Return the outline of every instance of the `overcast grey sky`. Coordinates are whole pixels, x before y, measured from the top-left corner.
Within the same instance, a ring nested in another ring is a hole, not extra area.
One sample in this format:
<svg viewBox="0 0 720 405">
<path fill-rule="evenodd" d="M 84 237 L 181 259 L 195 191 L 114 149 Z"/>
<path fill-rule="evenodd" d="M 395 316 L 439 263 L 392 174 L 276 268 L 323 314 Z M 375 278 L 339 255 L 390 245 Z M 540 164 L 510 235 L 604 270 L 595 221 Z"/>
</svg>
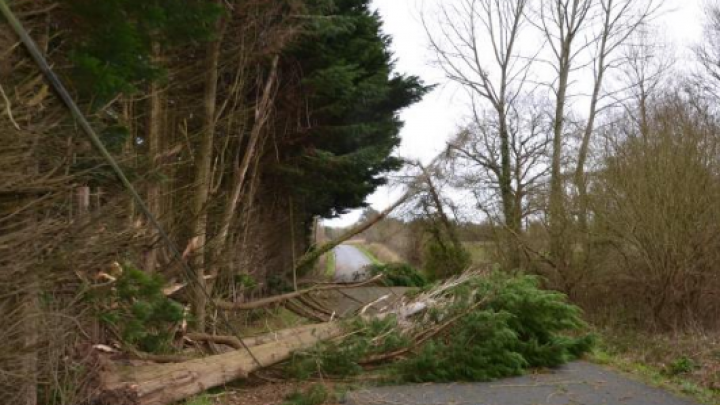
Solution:
<svg viewBox="0 0 720 405">
<path fill-rule="evenodd" d="M 398 72 L 420 76 L 427 84 L 438 84 L 437 88 L 419 103 L 402 112 L 401 117 L 406 124 L 401 133 L 402 143 L 396 154 L 402 157 L 427 162 L 443 149 L 448 139 L 463 123 L 468 110 L 465 94 L 456 87 L 447 83 L 442 72 L 436 67 L 432 66 L 432 54 L 429 50 L 425 31 L 420 20 L 420 6 L 424 3 L 424 9 L 431 9 L 440 2 L 450 2 L 455 0 L 373 0 L 373 7 L 380 13 L 384 23 L 384 32 L 393 38 L 392 48 L 396 58 Z M 702 31 L 703 9 L 706 0 L 662 0 L 662 12 L 654 22 L 681 59 L 688 55 L 689 47 L 700 40 Z M 382 210 L 401 194 L 401 190 L 383 187 L 366 200 L 376 209 Z M 347 226 L 357 221 L 362 210 L 356 210 L 337 219 L 324 221 L 327 226 Z"/>
</svg>

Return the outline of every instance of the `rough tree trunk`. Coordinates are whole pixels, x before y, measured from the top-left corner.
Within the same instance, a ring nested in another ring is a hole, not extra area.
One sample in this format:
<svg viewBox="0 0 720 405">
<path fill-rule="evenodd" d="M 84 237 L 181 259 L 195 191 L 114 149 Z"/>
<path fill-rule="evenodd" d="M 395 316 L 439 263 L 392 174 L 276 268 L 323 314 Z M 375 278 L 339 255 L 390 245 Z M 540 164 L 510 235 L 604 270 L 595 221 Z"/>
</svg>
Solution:
<svg viewBox="0 0 720 405">
<path fill-rule="evenodd" d="M 231 381 L 245 377 L 251 372 L 285 360 L 295 351 L 309 348 L 320 341 L 335 338 L 344 332 L 338 323 L 322 323 L 310 328 L 304 327 L 300 329 L 290 338 L 253 347 L 251 351 L 255 359 L 246 350 L 241 350 L 175 364 L 152 365 L 111 370 L 102 375 L 102 388 L 97 403 L 105 405 L 166 405 L 203 392 L 211 388 L 223 385 Z"/>
<path fill-rule="evenodd" d="M 195 220 L 193 230 L 193 244 L 195 248 L 192 263 L 196 273 L 196 279 L 193 291 L 193 307 L 197 330 L 205 331 L 207 297 L 205 276 L 207 231 L 207 207 L 211 186 L 211 172 L 216 121 L 218 80 L 218 69 L 224 22 L 220 21 L 218 25 L 218 38 L 208 45 L 205 63 L 204 117 L 204 121 L 199 150 L 196 162 L 195 188 L 193 202 L 193 212 Z"/>
<path fill-rule="evenodd" d="M 219 261 L 229 245 L 228 241 L 231 226 L 236 217 L 237 210 L 246 181 L 246 177 L 254 158 L 258 152 L 261 135 L 270 116 L 270 111 L 274 98 L 274 92 L 273 88 L 277 80 L 277 74 L 279 57 L 275 56 L 273 60 L 270 72 L 266 81 L 261 99 L 255 109 L 255 118 L 243 158 L 235 169 L 233 176 L 233 186 L 224 210 L 219 231 L 216 238 L 217 244 L 214 250 L 214 264 L 210 274 L 215 277 L 219 272 Z"/>
<path fill-rule="evenodd" d="M 551 257 L 556 266 L 564 268 L 567 260 L 566 237 L 566 229 L 565 198 L 562 164 L 566 99 L 571 65 L 570 60 L 570 42 L 566 41 L 563 45 L 557 94 L 556 107 L 553 128 L 551 179 L 549 202 L 550 250 Z"/>
<path fill-rule="evenodd" d="M 164 121 L 163 103 L 160 86 L 155 80 L 150 84 L 148 102 L 149 111 L 146 132 L 146 136 L 148 144 L 148 159 L 150 167 L 150 171 L 153 175 L 157 174 L 161 166 L 159 160 L 162 150 L 163 125 Z M 157 180 L 150 180 L 147 191 L 147 205 L 151 213 L 158 219 L 162 218 L 161 186 Z M 158 250 L 154 243 L 158 236 L 157 230 L 151 227 L 150 233 L 153 244 L 148 251 L 145 260 L 145 270 L 149 272 L 154 272 L 157 265 Z M 152 56 L 154 63 L 158 64 L 161 60 L 160 51 L 160 46 L 157 42 L 153 42 L 152 47 Z"/>
</svg>

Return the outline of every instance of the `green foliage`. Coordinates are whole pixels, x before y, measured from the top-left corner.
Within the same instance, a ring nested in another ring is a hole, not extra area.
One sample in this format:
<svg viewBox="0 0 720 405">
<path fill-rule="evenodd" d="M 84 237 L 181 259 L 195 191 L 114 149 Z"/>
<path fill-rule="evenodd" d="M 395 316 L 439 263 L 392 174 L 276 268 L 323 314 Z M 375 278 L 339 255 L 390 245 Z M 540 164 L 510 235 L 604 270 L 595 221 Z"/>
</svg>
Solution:
<svg viewBox="0 0 720 405">
<path fill-rule="evenodd" d="M 423 274 L 409 264 L 403 263 L 393 263 L 389 264 L 375 264 L 368 269 L 373 276 L 384 275 L 382 281 L 385 286 L 392 287 L 423 287 L 427 285 L 427 281 Z"/>
<path fill-rule="evenodd" d="M 530 276 L 509 276 L 499 272 L 495 272 L 487 277 L 477 277 L 472 282 L 457 288 L 455 295 L 459 300 L 451 311 L 464 311 L 478 300 L 488 300 L 484 305 L 462 317 L 453 328 L 453 332 L 431 342 L 422 349 L 418 355 L 399 364 L 398 371 L 403 380 L 416 382 L 435 381 L 484 381 L 521 374 L 527 367 L 555 367 L 577 358 L 591 349 L 594 339 L 591 335 L 571 337 L 563 333 L 578 331 L 585 327 L 579 308 L 566 302 L 566 296 L 559 293 L 540 289 L 538 278 Z"/>
<path fill-rule="evenodd" d="M 507 376 L 520 375 L 529 364 L 524 357 L 513 349 L 518 339 L 517 334 L 508 325 L 510 314 L 491 311 L 480 311 L 470 314 L 455 327 L 452 334 L 445 340 L 435 340 L 425 345 L 417 356 L 399 364 L 398 369 L 402 380 L 413 382 L 486 381 Z"/>
<path fill-rule="evenodd" d="M 666 371 L 668 375 L 675 376 L 682 374 L 686 374 L 689 373 L 699 367 L 693 359 L 683 356 L 674 361 L 668 365 Z"/>
<path fill-rule="evenodd" d="M 252 290 L 258 287 L 258 283 L 254 277 L 248 274 L 236 274 L 234 277 L 236 285 L 239 287 L 243 287 L 249 290 Z"/>
<path fill-rule="evenodd" d="M 209 395 L 203 394 L 198 396 L 197 396 L 187 400 L 182 403 L 185 405 L 213 405 L 214 403 L 212 399 Z"/>
<path fill-rule="evenodd" d="M 432 239 L 425 244 L 424 249 L 423 261 L 425 272 L 431 280 L 438 280 L 450 277 L 459 274 L 467 269 L 471 264 L 472 258 L 469 252 L 461 246 L 456 246 L 451 243 L 442 243 Z"/>
<path fill-rule="evenodd" d="M 109 307 L 101 313 L 100 319 L 111 326 L 117 329 L 124 343 L 131 345 L 143 351 L 154 353 L 161 353 L 171 351 L 174 329 L 183 319 L 183 307 L 163 294 L 164 279 L 160 275 L 147 273 L 126 264 L 122 277 L 118 279 L 116 287 L 111 296 L 105 298 Z"/>
<path fill-rule="evenodd" d="M 443 297 L 437 299 L 447 303 L 426 313 L 423 321 L 414 328 L 422 333 L 444 324 L 448 319 L 457 319 L 449 329 L 428 341 L 411 356 L 393 365 L 390 370 L 396 379 L 402 382 L 484 381 L 522 374 L 526 368 L 555 367 L 577 358 L 590 350 L 594 342 L 594 336 L 579 334 L 586 325 L 581 319 L 581 309 L 566 302 L 566 296 L 559 293 L 540 289 L 538 278 L 530 276 L 511 276 L 497 271 L 485 276 L 477 276 L 458 286 L 446 290 Z M 309 352 L 296 355 L 288 368 L 296 377 L 307 378 L 317 373 L 334 376 L 354 375 L 361 371 L 360 361 L 374 354 L 387 353 L 410 347 L 412 341 L 407 334 L 398 332 L 396 319 L 389 319 L 366 322 L 357 321 L 350 326 L 354 333 L 340 343 L 324 342 Z"/>
<path fill-rule="evenodd" d="M 92 97 L 98 105 L 111 99 L 121 92 L 134 92 L 137 84 L 160 78 L 163 70 L 153 64 L 151 58 L 152 43 L 156 42 L 165 48 L 197 41 L 209 40 L 214 33 L 215 22 L 221 13 L 221 8 L 209 0 L 192 0 L 179 2 L 175 0 L 67 0 L 72 25 L 71 31 L 75 44 L 70 54 L 74 67 L 75 84 L 82 94 Z"/>
<path fill-rule="evenodd" d="M 321 405 L 327 402 L 331 396 L 327 389 L 322 384 L 316 384 L 312 386 L 305 392 L 297 391 L 294 392 L 287 397 L 283 403 L 283 405 Z"/>
<path fill-rule="evenodd" d="M 355 332 L 341 342 L 322 342 L 310 351 L 302 353 L 295 353 L 288 367 L 288 371 L 296 378 L 305 379 L 317 374 L 337 376 L 350 376 L 359 374 L 363 369 L 358 363 L 364 358 L 371 355 L 395 351 L 410 345 L 410 340 L 397 331 L 397 319 L 391 316 L 381 320 L 375 319 L 369 321 L 357 320 L 348 325 L 348 329 Z M 376 339 L 381 335 L 383 339 Z"/>
<path fill-rule="evenodd" d="M 417 77 L 394 74 L 389 38 L 381 33 L 381 18 L 371 10 L 369 0 L 322 0 L 310 5 L 321 18 L 313 19 L 306 28 L 306 35 L 286 54 L 304 74 L 300 87 L 303 115 L 309 110 L 308 127 L 304 136 L 294 140 L 294 147 L 287 150 L 283 165 L 277 168 L 277 173 L 286 185 L 305 205 L 308 215 L 333 216 L 364 205 L 364 198 L 386 182 L 384 174 L 400 167 L 402 161 L 390 155 L 400 142 L 399 134 L 402 124 L 397 115 L 400 110 L 418 101 L 428 90 Z M 291 103 L 287 108 L 297 108 L 297 103 Z"/>
</svg>

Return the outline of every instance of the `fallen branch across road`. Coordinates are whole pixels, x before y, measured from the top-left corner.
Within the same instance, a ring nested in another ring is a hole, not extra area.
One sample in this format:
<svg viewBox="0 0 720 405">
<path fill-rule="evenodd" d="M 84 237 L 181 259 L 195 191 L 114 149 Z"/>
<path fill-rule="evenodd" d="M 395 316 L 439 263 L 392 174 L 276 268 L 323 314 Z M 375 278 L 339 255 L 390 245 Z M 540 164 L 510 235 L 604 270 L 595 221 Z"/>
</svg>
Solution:
<svg viewBox="0 0 720 405">
<path fill-rule="evenodd" d="M 284 294 L 244 303 L 236 303 L 224 301 L 215 301 L 216 305 L 219 309 L 235 311 L 251 310 L 261 308 L 280 303 L 314 292 L 332 290 L 339 290 L 360 287 L 372 284 L 380 280 L 383 276 L 380 275 L 359 283 L 322 285 L 317 286 Z"/>
</svg>

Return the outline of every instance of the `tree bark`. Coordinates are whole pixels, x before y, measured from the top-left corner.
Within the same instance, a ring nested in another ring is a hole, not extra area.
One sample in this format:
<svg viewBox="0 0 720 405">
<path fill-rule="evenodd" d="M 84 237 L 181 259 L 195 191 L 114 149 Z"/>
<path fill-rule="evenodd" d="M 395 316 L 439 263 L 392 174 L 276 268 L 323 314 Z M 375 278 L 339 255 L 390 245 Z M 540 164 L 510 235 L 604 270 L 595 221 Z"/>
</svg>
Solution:
<svg viewBox="0 0 720 405">
<path fill-rule="evenodd" d="M 569 76 L 571 68 L 572 36 L 569 32 L 563 39 L 558 67 L 559 75 L 553 131 L 551 173 L 551 182 L 549 202 L 550 250 L 550 255 L 556 265 L 563 267 L 567 263 L 566 232 L 567 220 L 565 210 L 565 198 L 562 163 L 565 121 L 565 111 L 567 100 L 567 90 L 569 83 Z"/>
<path fill-rule="evenodd" d="M 242 192 L 246 181 L 246 177 L 252 161 L 256 154 L 259 147 L 258 145 L 261 135 L 270 115 L 270 110 L 273 100 L 274 86 L 277 80 L 277 74 L 279 57 L 275 56 L 272 62 L 271 69 L 265 84 L 261 99 L 255 109 L 255 118 L 243 159 L 234 171 L 232 190 L 225 207 L 221 222 L 220 229 L 216 238 L 218 245 L 215 249 L 214 255 L 216 263 L 227 247 L 227 243 L 230 227 L 235 217 Z M 217 267 L 212 270 L 211 274 L 216 276 L 219 271 Z"/>
<path fill-rule="evenodd" d="M 304 327 L 291 337 L 275 342 L 263 344 L 252 348 L 252 357 L 245 349 L 180 363 L 142 366 L 138 367 L 128 367 L 107 371 L 101 377 L 102 388 L 96 403 L 111 405 L 164 405 L 173 403 L 237 379 L 246 377 L 252 372 L 285 360 L 295 351 L 310 348 L 320 341 L 338 337 L 344 332 L 338 323 L 322 323 L 309 328 Z"/>
<path fill-rule="evenodd" d="M 207 296 L 205 274 L 206 259 L 207 225 L 208 218 L 207 209 L 211 185 L 211 172 L 216 121 L 218 78 L 218 69 L 221 45 L 225 22 L 221 20 L 217 24 L 218 38 L 208 44 L 205 62 L 205 86 L 203 103 L 204 107 L 204 120 L 198 156 L 196 162 L 195 189 L 192 208 L 195 220 L 193 228 L 193 243 L 195 247 L 193 254 L 192 263 L 196 273 L 196 278 L 193 290 L 193 307 L 197 331 L 205 331 Z"/>
<path fill-rule="evenodd" d="M 154 177 L 148 182 L 147 195 L 147 205 L 151 213 L 158 219 L 162 219 L 161 187 L 159 183 L 156 179 L 161 166 L 159 160 L 162 150 L 163 122 L 163 103 L 160 86 L 156 81 L 150 83 L 148 105 L 149 109 L 146 130 L 146 135 L 148 147 L 148 159 L 150 172 Z M 153 244 L 149 249 L 145 258 L 145 270 L 148 272 L 154 272 L 157 266 L 158 249 L 155 245 L 155 241 L 158 237 L 158 232 L 154 227 L 150 227 L 151 240 Z M 153 41 L 152 48 L 152 58 L 155 65 L 161 60 L 159 43 Z"/>
</svg>

